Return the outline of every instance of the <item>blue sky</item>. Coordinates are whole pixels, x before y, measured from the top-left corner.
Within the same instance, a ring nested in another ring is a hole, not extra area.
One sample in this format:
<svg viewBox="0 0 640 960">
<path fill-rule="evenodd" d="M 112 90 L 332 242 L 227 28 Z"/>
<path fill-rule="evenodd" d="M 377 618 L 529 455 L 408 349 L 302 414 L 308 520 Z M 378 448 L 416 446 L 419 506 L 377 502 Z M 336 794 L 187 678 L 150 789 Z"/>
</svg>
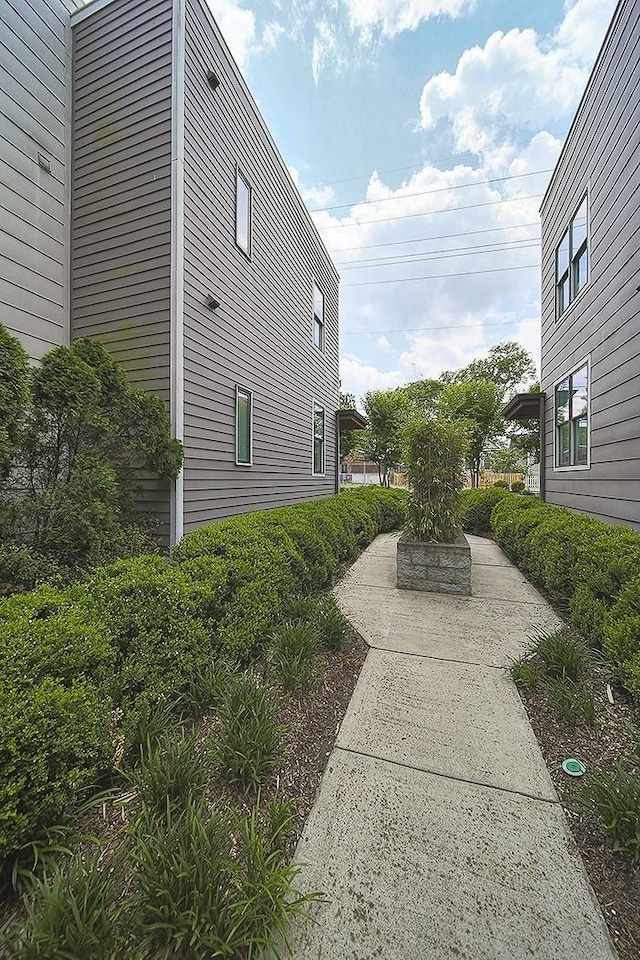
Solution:
<svg viewBox="0 0 640 960">
<path fill-rule="evenodd" d="M 461 366 L 504 339 L 517 339 L 539 360 L 539 203 L 616 5 L 613 0 L 371 0 L 207 0 L 313 216 L 341 274 L 341 388 L 360 397 L 368 389 L 385 388 Z"/>
</svg>

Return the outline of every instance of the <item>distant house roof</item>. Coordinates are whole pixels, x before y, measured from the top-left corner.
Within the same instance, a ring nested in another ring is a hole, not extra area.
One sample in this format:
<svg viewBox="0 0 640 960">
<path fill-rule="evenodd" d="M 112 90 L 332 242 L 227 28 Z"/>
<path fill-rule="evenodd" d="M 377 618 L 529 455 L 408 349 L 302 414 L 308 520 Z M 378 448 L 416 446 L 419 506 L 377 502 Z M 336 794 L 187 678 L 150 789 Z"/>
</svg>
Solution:
<svg viewBox="0 0 640 960">
<path fill-rule="evenodd" d="M 340 409 L 337 412 L 338 432 L 342 432 L 354 430 L 361 430 L 367 427 L 367 419 L 355 409 Z"/>
<path fill-rule="evenodd" d="M 544 394 L 539 392 L 533 393 L 528 392 L 515 395 L 507 405 L 502 409 L 502 417 L 509 420 L 516 420 L 539 419 L 541 415 L 541 401 L 544 397 Z"/>
</svg>

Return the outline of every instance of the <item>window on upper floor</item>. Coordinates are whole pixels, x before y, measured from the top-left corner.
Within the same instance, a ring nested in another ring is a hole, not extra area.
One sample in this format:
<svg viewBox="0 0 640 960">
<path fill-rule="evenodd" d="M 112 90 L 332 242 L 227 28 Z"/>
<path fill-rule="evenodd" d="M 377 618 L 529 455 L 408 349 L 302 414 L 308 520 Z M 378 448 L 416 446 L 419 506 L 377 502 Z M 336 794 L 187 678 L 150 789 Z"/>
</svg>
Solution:
<svg viewBox="0 0 640 960">
<path fill-rule="evenodd" d="M 247 256 L 250 256 L 251 250 L 251 223 L 252 191 L 247 181 L 240 171 L 236 169 L 236 243 Z"/>
<path fill-rule="evenodd" d="M 251 392 L 237 385 L 236 390 L 236 465 L 252 465 L 252 415 L 253 397 Z"/>
<path fill-rule="evenodd" d="M 588 216 L 587 197 L 585 196 L 556 249 L 555 264 L 556 296 L 556 316 L 560 317 L 588 281 L 589 271 L 588 236 Z"/>
<path fill-rule="evenodd" d="M 555 468 L 585 467 L 589 465 L 589 364 L 585 361 L 555 387 Z"/>
<path fill-rule="evenodd" d="M 314 283 L 313 292 L 313 332 L 314 344 L 319 350 L 324 351 L 325 334 L 324 327 L 324 296 L 321 290 Z"/>
<path fill-rule="evenodd" d="M 312 473 L 315 475 L 324 475 L 325 471 L 325 409 L 314 403 L 313 408 L 313 466 Z"/>
</svg>

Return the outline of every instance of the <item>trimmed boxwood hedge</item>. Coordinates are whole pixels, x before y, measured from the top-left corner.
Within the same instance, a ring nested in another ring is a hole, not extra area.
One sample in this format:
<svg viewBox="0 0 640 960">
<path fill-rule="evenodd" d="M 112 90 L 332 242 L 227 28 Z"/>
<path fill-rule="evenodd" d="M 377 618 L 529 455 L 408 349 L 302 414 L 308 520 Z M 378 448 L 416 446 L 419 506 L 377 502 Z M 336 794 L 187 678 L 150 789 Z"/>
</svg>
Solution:
<svg viewBox="0 0 640 960">
<path fill-rule="evenodd" d="M 640 532 L 621 526 L 607 524 L 531 498 L 505 493 L 496 504 L 494 488 L 486 491 L 472 491 L 476 496 L 469 499 L 469 516 L 465 529 L 482 532 L 473 526 L 476 517 L 484 518 L 489 507 L 491 528 L 496 541 L 513 561 L 535 582 L 541 585 L 553 600 L 566 610 L 573 624 L 592 644 L 604 648 L 611 658 L 617 675 L 636 700 L 640 702 Z"/>
<path fill-rule="evenodd" d="M 85 582 L 63 590 L 46 585 L 0 603 L 0 863 L 53 822 L 63 818 L 79 792 L 93 784 L 111 768 L 123 741 L 158 702 L 178 703 L 197 673 L 217 658 L 244 663 L 259 652 L 286 601 L 294 594 L 328 587 L 337 568 L 380 533 L 403 524 L 406 498 L 402 492 L 371 487 L 292 507 L 257 512 L 221 521 L 185 536 L 170 559 L 148 554 L 93 570 Z"/>
</svg>

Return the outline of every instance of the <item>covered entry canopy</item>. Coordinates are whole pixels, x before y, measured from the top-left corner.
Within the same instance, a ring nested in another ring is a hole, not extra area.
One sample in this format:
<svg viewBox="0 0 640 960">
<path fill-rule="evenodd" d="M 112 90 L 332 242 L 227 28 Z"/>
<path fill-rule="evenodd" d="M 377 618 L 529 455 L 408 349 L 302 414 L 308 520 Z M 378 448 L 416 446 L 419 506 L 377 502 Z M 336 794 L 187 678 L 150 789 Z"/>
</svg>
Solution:
<svg viewBox="0 0 640 960">
<path fill-rule="evenodd" d="M 542 402 L 544 399 L 544 394 L 539 392 L 532 393 L 529 392 L 525 393 L 516 394 L 508 404 L 502 409 L 502 418 L 510 420 L 522 420 L 537 419 L 542 417 Z"/>
<path fill-rule="evenodd" d="M 339 409 L 337 413 L 338 432 L 342 433 L 347 431 L 367 429 L 367 419 L 355 409 Z"/>
</svg>

